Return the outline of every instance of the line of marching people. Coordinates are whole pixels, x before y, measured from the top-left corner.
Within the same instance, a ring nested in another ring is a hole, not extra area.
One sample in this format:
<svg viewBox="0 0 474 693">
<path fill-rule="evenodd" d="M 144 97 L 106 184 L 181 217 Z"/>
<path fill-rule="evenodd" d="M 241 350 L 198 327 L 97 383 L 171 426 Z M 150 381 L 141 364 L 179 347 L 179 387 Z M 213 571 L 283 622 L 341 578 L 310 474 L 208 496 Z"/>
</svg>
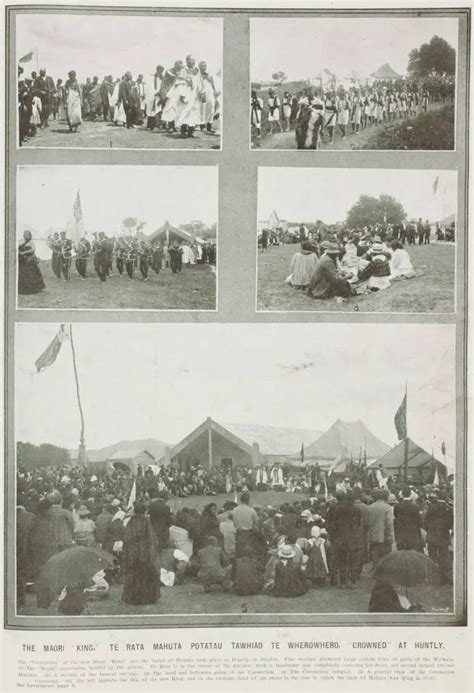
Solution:
<svg viewBox="0 0 474 693">
<path fill-rule="evenodd" d="M 335 133 L 339 132 L 342 139 L 349 135 L 357 136 L 360 132 L 374 126 L 415 117 L 422 113 L 426 113 L 433 96 L 427 87 L 423 87 L 400 80 L 396 88 L 391 84 L 381 83 L 369 88 L 354 87 L 325 90 L 309 87 L 293 95 L 287 91 L 279 98 L 275 89 L 269 89 L 266 101 L 259 97 L 257 90 L 251 90 L 251 125 L 258 140 L 262 135 L 262 124 L 266 122 L 266 134 L 271 136 L 279 132 L 295 131 L 295 144 L 297 149 L 318 149 L 323 138 L 326 133 L 329 145 L 334 144 Z M 443 102 L 453 98 L 453 90 L 447 85 L 442 98 Z"/>
</svg>

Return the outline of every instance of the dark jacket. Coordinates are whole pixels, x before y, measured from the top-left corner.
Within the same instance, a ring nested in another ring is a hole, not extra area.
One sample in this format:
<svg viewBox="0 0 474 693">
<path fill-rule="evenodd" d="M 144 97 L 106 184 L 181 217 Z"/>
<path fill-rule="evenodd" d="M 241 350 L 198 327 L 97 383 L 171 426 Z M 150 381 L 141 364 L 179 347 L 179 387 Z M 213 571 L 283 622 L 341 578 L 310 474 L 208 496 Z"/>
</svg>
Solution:
<svg viewBox="0 0 474 693">
<path fill-rule="evenodd" d="M 382 277 L 390 275 L 390 266 L 388 260 L 380 257 L 374 257 L 364 269 L 359 271 L 358 276 L 361 281 L 368 280 L 371 276 Z"/>
<path fill-rule="evenodd" d="M 404 544 L 408 548 L 419 548 L 421 545 L 421 515 L 419 510 L 413 502 L 407 499 L 402 499 L 398 504 L 394 506 L 394 521 L 395 539 L 398 544 Z"/>
<path fill-rule="evenodd" d="M 329 255 L 323 254 L 318 260 L 315 266 L 311 280 L 307 291 L 309 296 L 316 298 L 328 298 L 337 295 L 345 296 L 349 295 L 350 288 L 348 282 L 339 278 L 334 261 Z"/>
<path fill-rule="evenodd" d="M 163 548 L 169 542 L 169 528 L 172 523 L 172 514 L 170 509 L 163 499 L 159 498 L 153 500 L 149 507 L 149 517 L 161 548 Z"/>
<path fill-rule="evenodd" d="M 453 526 L 453 510 L 446 502 L 437 502 L 434 504 L 430 505 L 426 514 L 424 523 L 427 534 L 427 542 L 435 544 L 449 543 L 450 537 L 450 531 Z"/>
</svg>

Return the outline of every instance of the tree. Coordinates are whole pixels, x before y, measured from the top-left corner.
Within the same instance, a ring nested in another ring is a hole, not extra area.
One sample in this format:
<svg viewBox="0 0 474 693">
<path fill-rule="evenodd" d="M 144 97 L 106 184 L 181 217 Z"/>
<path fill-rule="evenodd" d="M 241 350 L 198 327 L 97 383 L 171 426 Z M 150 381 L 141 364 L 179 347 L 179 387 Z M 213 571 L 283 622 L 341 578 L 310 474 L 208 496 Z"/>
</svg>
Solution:
<svg viewBox="0 0 474 693">
<path fill-rule="evenodd" d="M 287 77 L 286 73 L 282 71 L 278 71 L 272 74 L 272 79 L 276 82 L 281 85 L 285 80 L 286 82 Z"/>
<path fill-rule="evenodd" d="M 19 465 L 31 469 L 38 467 L 58 466 L 60 467 L 70 465 L 71 463 L 70 455 L 68 450 L 51 444 L 43 444 L 36 446 L 29 443 L 17 442 L 17 460 Z"/>
<path fill-rule="evenodd" d="M 347 217 L 347 225 L 351 228 L 361 227 L 371 225 L 388 223 L 389 224 L 400 224 L 407 216 L 402 204 L 393 197 L 389 195 L 382 195 L 378 198 L 366 195 L 361 195 L 359 199 L 348 212 Z"/>
<path fill-rule="evenodd" d="M 436 35 L 432 37 L 429 43 L 422 44 L 419 49 L 413 49 L 409 55 L 408 74 L 413 79 L 422 79 L 433 73 L 440 75 L 446 74 L 454 76 L 456 67 L 456 50 L 444 39 Z"/>
</svg>

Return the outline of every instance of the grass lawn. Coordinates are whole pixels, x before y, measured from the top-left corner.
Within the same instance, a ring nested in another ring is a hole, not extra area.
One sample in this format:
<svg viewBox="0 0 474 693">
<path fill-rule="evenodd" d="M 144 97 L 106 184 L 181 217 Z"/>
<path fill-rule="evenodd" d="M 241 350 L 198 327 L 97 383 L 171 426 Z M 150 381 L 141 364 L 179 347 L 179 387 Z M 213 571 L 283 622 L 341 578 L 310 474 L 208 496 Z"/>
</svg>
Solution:
<svg viewBox="0 0 474 693">
<path fill-rule="evenodd" d="M 172 274 L 169 269 L 162 270 L 158 276 L 152 270 L 149 274 L 149 281 L 144 283 L 138 271 L 132 281 L 125 273 L 120 277 L 116 271 L 105 283 L 100 283 L 89 259 L 86 280 L 81 280 L 74 267 L 71 268 L 71 278 L 69 282 L 59 281 L 53 274 L 50 261 L 40 261 L 40 268 L 47 287 L 37 295 L 18 295 L 18 307 L 28 309 L 36 308 L 73 309 L 133 309 L 156 310 L 172 309 L 193 310 L 216 310 L 216 275 L 211 265 L 198 265 L 183 268 L 182 274 Z"/>
<path fill-rule="evenodd" d="M 150 131 L 144 126 L 138 126 L 132 129 L 117 126 L 112 123 L 100 121 L 95 122 L 85 121 L 81 125 L 78 133 L 70 133 L 68 126 L 66 121 L 54 121 L 50 119 L 48 128 L 44 130 L 39 130 L 36 135 L 23 145 L 23 148 L 35 147 L 88 148 L 108 148 L 185 149 L 220 149 L 220 133 L 209 133 L 197 130 L 192 138 L 182 138 L 179 133 L 168 133 L 161 130 Z"/>
<path fill-rule="evenodd" d="M 450 105 L 420 115 L 416 118 L 395 123 L 377 131 L 366 143 L 362 148 L 366 149 L 411 150 L 417 149 L 422 150 L 454 150 L 454 105 Z"/>
<path fill-rule="evenodd" d="M 356 613 L 367 612 L 370 595 L 374 582 L 371 577 L 365 575 L 363 570 L 363 576 L 354 590 L 344 590 L 328 585 L 308 592 L 303 596 L 292 599 L 277 598 L 266 595 L 242 597 L 232 593 L 205 593 L 202 586 L 196 580 L 188 580 L 181 585 L 170 588 L 161 587 L 161 600 L 155 605 L 135 606 L 125 604 L 121 602 L 122 584 L 113 584 L 108 599 L 88 602 L 92 615 L 189 614 L 227 614 L 292 613 Z M 452 586 L 446 585 L 439 587 L 427 587 L 409 588 L 409 599 L 422 603 L 427 612 L 447 612 L 452 610 L 453 602 Z M 251 504 L 264 507 L 269 505 L 278 506 L 286 501 L 300 500 L 307 498 L 307 494 L 268 491 L 251 493 Z M 233 499 L 233 494 L 223 494 L 216 496 L 197 496 L 186 498 L 169 499 L 168 503 L 173 512 L 186 505 L 200 509 L 209 502 L 216 502 L 220 509 L 226 499 Z M 53 602 L 47 610 L 37 609 L 35 594 L 27 594 L 27 604 L 19 609 L 19 615 L 57 615 L 57 602 Z"/>
<path fill-rule="evenodd" d="M 426 246 L 412 246 L 408 248 L 415 270 L 423 270 L 423 276 L 409 280 L 394 282 L 390 288 L 380 292 L 352 297 L 340 305 L 333 299 L 322 300 L 312 299 L 303 291 L 295 289 L 284 282 L 289 273 L 290 262 L 293 255 L 300 247 L 296 244 L 270 247 L 266 252 L 258 251 L 258 291 L 257 310 L 262 311 L 325 311 L 404 312 L 412 313 L 431 312 L 447 313 L 454 311 L 455 244 L 433 244 Z"/>
</svg>

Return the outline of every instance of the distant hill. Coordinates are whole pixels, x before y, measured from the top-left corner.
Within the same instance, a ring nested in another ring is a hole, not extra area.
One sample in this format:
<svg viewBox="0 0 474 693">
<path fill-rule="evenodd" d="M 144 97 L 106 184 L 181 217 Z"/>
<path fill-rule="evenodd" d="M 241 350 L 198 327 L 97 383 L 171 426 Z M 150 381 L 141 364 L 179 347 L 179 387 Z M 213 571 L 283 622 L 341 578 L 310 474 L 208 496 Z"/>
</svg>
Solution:
<svg viewBox="0 0 474 693">
<path fill-rule="evenodd" d="M 290 456 L 300 451 L 302 443 L 308 445 L 321 435 L 321 431 L 294 428 L 230 423 L 223 423 L 222 425 L 236 435 L 249 444 L 258 443 L 261 453 L 269 455 L 286 455 Z"/>
<path fill-rule="evenodd" d="M 389 450 L 388 446 L 377 438 L 366 426 L 362 421 L 358 420 L 354 422 L 345 422 L 338 419 L 331 427 L 310 445 L 305 450 L 305 456 L 307 459 L 311 457 L 326 459 L 335 459 L 340 453 L 346 449 L 349 454 L 358 457 L 360 450 L 365 450 L 369 459 L 377 458 L 384 454 Z"/>
<path fill-rule="evenodd" d="M 155 439 L 141 439 L 139 440 L 129 440 L 121 441 L 111 445 L 98 449 L 87 450 L 87 457 L 90 462 L 101 462 L 106 460 L 120 450 L 124 457 L 128 456 L 133 457 L 145 449 L 153 455 L 156 459 L 160 459 L 164 454 L 165 447 L 171 447 L 171 444 Z M 71 459 L 77 459 L 78 454 L 77 450 L 70 450 Z"/>
</svg>

